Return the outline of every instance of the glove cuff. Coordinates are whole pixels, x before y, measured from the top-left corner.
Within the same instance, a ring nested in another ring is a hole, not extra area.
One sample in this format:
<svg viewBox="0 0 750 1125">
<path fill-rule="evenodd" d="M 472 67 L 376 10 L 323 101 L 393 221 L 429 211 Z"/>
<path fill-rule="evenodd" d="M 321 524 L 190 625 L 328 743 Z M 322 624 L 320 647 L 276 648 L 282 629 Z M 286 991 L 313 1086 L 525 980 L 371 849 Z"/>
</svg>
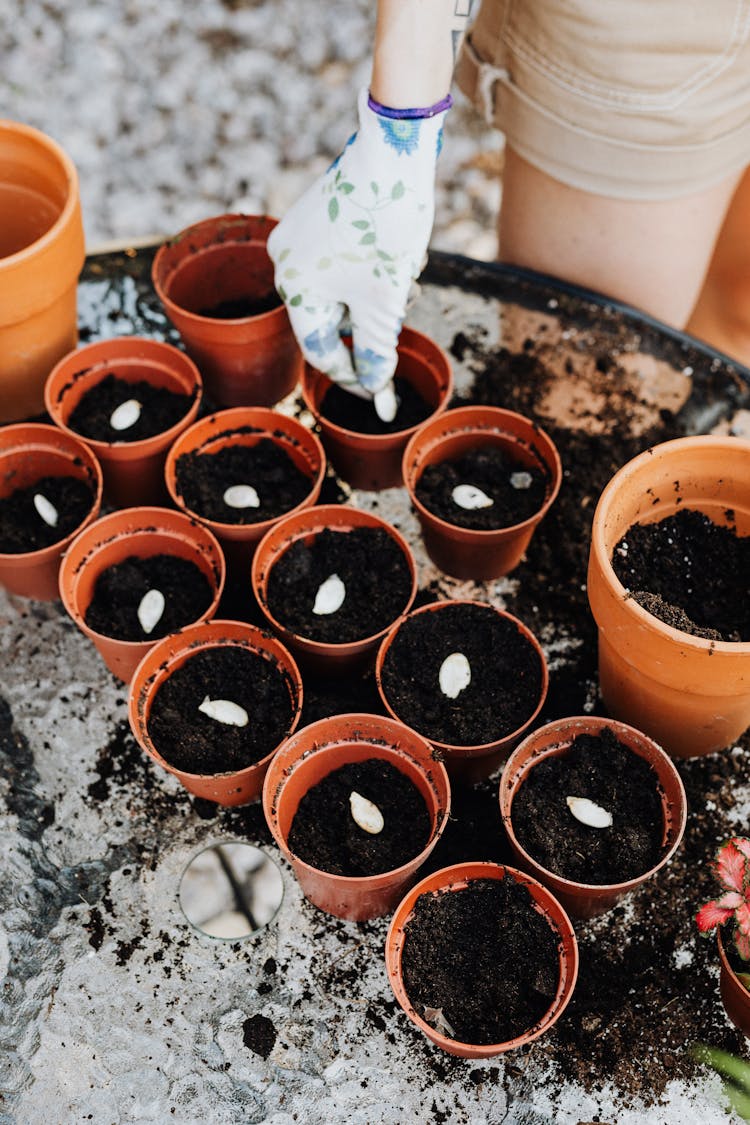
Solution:
<svg viewBox="0 0 750 1125">
<path fill-rule="evenodd" d="M 405 108 L 394 108 L 386 106 L 375 100 L 369 93 L 367 103 L 369 108 L 379 116 L 394 120 L 410 120 L 431 118 L 450 109 L 453 104 L 453 97 L 449 93 L 442 99 L 429 107 Z"/>
</svg>

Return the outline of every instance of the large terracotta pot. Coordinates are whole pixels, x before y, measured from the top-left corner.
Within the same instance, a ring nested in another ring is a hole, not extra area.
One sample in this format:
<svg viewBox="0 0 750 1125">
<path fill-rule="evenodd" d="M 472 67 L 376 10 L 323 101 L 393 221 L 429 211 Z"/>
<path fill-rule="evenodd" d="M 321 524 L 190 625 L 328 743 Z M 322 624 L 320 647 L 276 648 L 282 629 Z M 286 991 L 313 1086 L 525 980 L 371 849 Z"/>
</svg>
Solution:
<svg viewBox="0 0 750 1125">
<path fill-rule="evenodd" d="M 720 994 L 728 1017 L 731 1021 L 746 1037 L 750 1038 L 750 992 L 743 984 L 730 965 L 722 937 L 721 929 L 717 929 L 717 940 L 720 963 Z"/>
</svg>

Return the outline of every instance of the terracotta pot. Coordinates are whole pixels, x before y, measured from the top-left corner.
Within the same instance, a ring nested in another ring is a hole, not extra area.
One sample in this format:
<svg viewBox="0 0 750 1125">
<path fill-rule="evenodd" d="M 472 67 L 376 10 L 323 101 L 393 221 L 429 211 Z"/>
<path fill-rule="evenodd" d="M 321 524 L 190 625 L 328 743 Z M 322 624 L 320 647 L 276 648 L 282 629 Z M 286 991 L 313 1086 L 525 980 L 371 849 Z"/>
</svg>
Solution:
<svg viewBox="0 0 750 1125">
<path fill-rule="evenodd" d="M 77 343 L 77 282 L 85 254 L 77 172 L 70 158 L 55 142 L 34 128 L 7 120 L 0 120 L 0 422 L 32 416 L 42 411 L 44 382 L 52 366 Z"/>
<path fill-rule="evenodd" d="M 609 713 L 643 730 L 677 758 L 693 757 L 722 749 L 734 743 L 750 724 L 750 643 L 717 642 L 688 635 L 658 620 L 628 596 L 610 564 L 614 547 L 633 524 L 655 522 L 688 507 L 703 512 L 718 524 L 726 525 L 732 512 L 739 536 L 750 535 L 750 442 L 731 437 L 685 437 L 650 448 L 620 469 L 604 489 L 594 515 L 588 573 L 588 597 L 599 635 L 599 675 L 602 697 Z"/>
<path fill-rule="evenodd" d="M 410 439 L 403 456 L 403 479 L 419 520 L 426 550 L 430 558 L 443 572 L 458 578 L 485 581 L 506 574 L 519 564 L 537 526 L 558 494 L 562 476 L 562 468 L 556 447 L 544 431 L 522 415 L 498 408 L 478 406 L 450 410 L 423 424 Z M 472 450 L 489 446 L 498 448 L 524 467 L 543 470 L 549 479 L 544 503 L 535 514 L 519 524 L 495 530 L 473 530 L 459 527 L 436 516 L 420 502 L 414 490 L 427 466 L 458 459 Z"/>
<path fill-rule="evenodd" d="M 85 614 L 92 599 L 97 578 L 105 570 L 132 556 L 145 558 L 165 553 L 188 560 L 198 566 L 206 577 L 213 591 L 212 603 L 196 620 L 203 621 L 216 612 L 224 585 L 225 565 L 219 544 L 209 530 L 183 514 L 166 509 L 142 507 L 117 511 L 98 520 L 79 534 L 63 557 L 59 576 L 60 592 L 65 608 L 80 630 L 93 641 L 110 671 L 122 681 L 129 682 L 138 664 L 158 640 L 130 641 L 117 640 L 94 631 L 85 623 Z"/>
<path fill-rule="evenodd" d="M 325 454 L 318 438 L 297 420 L 267 409 L 257 408 L 237 408 L 213 414 L 196 422 L 178 438 L 168 453 L 165 468 L 167 489 L 175 504 L 211 529 L 221 544 L 228 564 L 238 571 L 248 569 L 257 543 L 282 516 L 245 525 L 216 522 L 187 507 L 177 486 L 176 467 L 178 459 L 186 453 L 198 452 L 209 455 L 234 445 L 253 447 L 263 438 L 273 440 L 290 458 L 298 469 L 310 477 L 310 493 L 289 512 L 296 512 L 315 504 L 319 497 L 326 469 Z"/>
<path fill-rule="evenodd" d="M 263 788 L 263 807 L 267 822 L 282 853 L 291 864 L 305 896 L 320 909 L 338 917 L 359 921 L 382 916 L 390 912 L 438 842 L 450 812 L 450 790 L 445 768 L 433 758 L 430 745 L 415 732 L 388 718 L 362 714 L 348 714 L 322 719 L 302 729 L 285 743 L 272 760 Z M 332 771 L 348 764 L 373 758 L 389 762 L 409 778 L 425 799 L 431 819 L 431 834 L 427 845 L 409 862 L 394 870 L 370 877 L 344 877 L 319 870 L 300 859 L 288 849 L 288 833 L 303 795 Z"/>
<path fill-rule="evenodd" d="M 30 423 L 22 423 L 0 428 L 0 498 L 5 498 L 18 489 L 28 488 L 44 477 L 70 477 L 83 481 L 90 486 L 94 494 L 90 511 L 78 527 L 49 547 L 17 554 L 0 554 L 0 583 L 13 593 L 46 601 L 59 598 L 58 573 L 62 554 L 78 533 L 99 514 L 102 494 L 102 471 L 95 457 L 85 444 L 53 426 Z"/>
<path fill-rule="evenodd" d="M 397 1001 L 415 1026 L 435 1044 L 450 1054 L 465 1058 L 489 1058 L 510 1050 L 527 1045 L 548 1031 L 559 1018 L 570 1001 L 577 978 L 579 958 L 576 939 L 570 920 L 562 907 L 548 890 L 535 880 L 511 867 L 483 862 L 467 862 L 441 869 L 422 880 L 408 892 L 395 911 L 386 939 L 386 966 L 390 983 Z M 447 893 L 465 889 L 473 880 L 484 879 L 501 880 L 506 874 L 527 888 L 536 908 L 546 919 L 559 937 L 559 982 L 555 997 L 545 1016 L 524 1034 L 504 1043 L 479 1045 L 465 1043 L 446 1037 L 420 1017 L 414 1009 L 405 990 L 402 973 L 402 957 L 405 938 L 404 929 L 420 896 L 437 892 Z"/>
<path fill-rule="evenodd" d="M 138 337 L 124 337 L 90 344 L 66 355 L 50 373 L 45 386 L 46 409 L 56 424 L 85 443 L 94 451 L 102 466 L 106 496 L 113 506 L 122 507 L 166 500 L 163 476 L 166 454 L 174 439 L 196 418 L 202 397 L 202 385 L 199 372 L 190 359 L 177 349 L 165 343 Z M 189 408 L 181 419 L 170 428 L 152 437 L 136 441 L 107 442 L 84 437 L 70 428 L 67 421 L 83 396 L 110 373 L 129 383 L 147 381 L 155 386 L 194 396 Z"/>
<path fill-rule="evenodd" d="M 376 679 L 380 696 L 387 711 L 399 721 L 403 721 L 389 701 L 384 686 L 382 677 L 384 664 L 390 648 L 404 623 L 419 614 L 439 612 L 448 606 L 465 605 L 480 605 L 513 623 L 521 636 L 525 638 L 537 654 L 541 665 L 542 682 L 540 696 L 533 711 L 520 728 L 490 743 L 469 746 L 453 745 L 430 739 L 436 751 L 443 757 L 451 777 L 466 783 L 472 783 L 486 779 L 499 766 L 539 714 L 546 698 L 549 678 L 545 657 L 538 640 L 524 624 L 512 615 L 486 603 L 464 599 L 433 603 L 419 608 L 401 618 L 384 637 L 378 651 L 375 669 Z"/>
<path fill-rule="evenodd" d="M 750 1038 L 750 993 L 739 979 L 729 963 L 722 938 L 720 928 L 717 932 L 717 940 L 720 963 L 720 993 L 728 1018 L 743 1035 Z"/>
<path fill-rule="evenodd" d="M 402 485 L 401 463 L 404 450 L 410 438 L 417 430 L 416 426 L 392 434 L 370 435 L 348 430 L 329 421 L 320 414 L 320 404 L 332 382 L 323 374 L 306 364 L 302 384 L 302 392 L 305 403 L 315 418 L 321 432 L 324 447 L 337 474 L 356 489 L 379 490 Z M 410 328 L 403 328 L 399 337 L 397 374 L 412 384 L 437 414 L 445 410 L 453 389 L 452 368 L 447 354 L 427 336 Z"/>
<path fill-rule="evenodd" d="M 260 797 L 266 772 L 278 748 L 255 763 L 241 770 L 213 775 L 194 774 L 180 770 L 164 760 L 152 743 L 148 730 L 149 717 L 155 697 L 167 679 L 199 650 L 236 646 L 264 656 L 276 665 L 286 678 L 295 713 L 291 727 L 292 733 L 298 724 L 302 706 L 303 687 L 301 676 L 293 659 L 284 646 L 264 631 L 248 624 L 230 621 L 214 620 L 199 622 L 161 639 L 145 655 L 135 671 L 129 693 L 129 722 L 134 735 L 141 747 L 163 768 L 177 777 L 183 786 L 195 796 L 226 806 L 244 805 Z"/>
<path fill-rule="evenodd" d="M 412 552 L 403 537 L 387 522 L 367 512 L 339 505 L 322 505 L 292 514 L 278 521 L 258 544 L 252 565 L 252 586 L 258 605 L 271 626 L 295 655 L 303 667 L 322 677 L 359 672 L 371 664 L 378 645 L 387 632 L 387 626 L 371 636 L 353 642 L 337 644 L 315 641 L 295 634 L 272 615 L 267 604 L 267 591 L 270 572 L 284 552 L 301 538 L 309 545 L 317 534 L 327 528 L 350 530 L 358 528 L 378 528 L 387 532 L 403 552 L 412 577 L 411 591 L 403 613 L 407 612 L 416 596 L 417 586 L 416 568 Z"/>
<path fill-rule="evenodd" d="M 265 313 L 233 319 L 220 319 L 200 314 L 203 309 L 213 309 L 222 302 L 244 298 L 256 299 L 274 291 L 274 268 L 266 249 L 267 238 L 278 221 L 270 217 L 229 214 L 207 219 L 188 228 L 160 248 L 152 264 L 152 282 L 167 313 L 202 372 L 211 398 L 220 406 L 272 406 L 292 391 L 301 377 L 303 361 L 283 303 Z"/>
<path fill-rule="evenodd" d="M 592 716 L 584 716 L 556 720 L 534 731 L 515 750 L 505 766 L 500 783 L 500 811 L 511 846 L 519 865 L 549 888 L 574 917 L 588 918 L 604 913 L 613 907 L 624 895 L 655 875 L 670 861 L 682 839 L 687 819 L 687 803 L 683 783 L 673 764 L 661 748 L 649 738 L 634 728 L 614 720 Z M 512 819 L 512 802 L 530 771 L 544 759 L 564 753 L 577 736 L 582 734 L 599 735 L 607 727 L 619 741 L 650 764 L 657 778 L 664 824 L 662 845 L 666 850 L 659 862 L 639 876 L 617 884 L 584 884 L 562 877 L 544 867 L 525 850 L 515 835 Z"/>
</svg>

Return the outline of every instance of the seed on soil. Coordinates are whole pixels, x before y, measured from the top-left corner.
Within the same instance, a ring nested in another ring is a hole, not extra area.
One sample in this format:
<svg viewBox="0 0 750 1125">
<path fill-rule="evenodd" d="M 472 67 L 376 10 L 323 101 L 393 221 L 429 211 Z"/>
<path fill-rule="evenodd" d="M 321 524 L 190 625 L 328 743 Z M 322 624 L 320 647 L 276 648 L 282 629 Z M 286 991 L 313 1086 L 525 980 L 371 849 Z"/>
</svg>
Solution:
<svg viewBox="0 0 750 1125">
<path fill-rule="evenodd" d="M 161 619 L 164 612 L 166 602 L 163 593 L 157 589 L 150 589 L 144 595 L 139 604 L 137 612 L 138 620 L 145 634 L 150 634 Z"/>
<path fill-rule="evenodd" d="M 242 727 L 247 726 L 249 719 L 247 711 L 243 708 L 230 700 L 220 699 L 211 700 L 207 695 L 197 709 L 218 722 L 231 726 Z"/>
<path fill-rule="evenodd" d="M 438 1033 L 444 1035 L 449 1038 L 455 1039 L 456 1033 L 444 1016 L 442 1008 L 437 1008 L 426 1006 L 424 1009 L 424 1019 L 433 1026 Z"/>
<path fill-rule="evenodd" d="M 41 493 L 35 493 L 33 497 L 34 507 L 41 518 L 49 527 L 56 527 L 59 519 L 58 512 L 54 505 Z"/>
<path fill-rule="evenodd" d="M 327 616 L 336 612 L 344 602 L 346 594 L 346 588 L 340 577 L 336 574 L 331 574 L 320 586 L 317 591 L 313 607 L 313 613 L 320 616 Z"/>
<path fill-rule="evenodd" d="M 613 822 L 612 814 L 587 798 L 567 796 L 565 800 L 572 815 L 581 823 L 590 827 L 601 829 L 611 827 Z"/>
<path fill-rule="evenodd" d="M 381 421 L 387 424 L 393 421 L 398 410 L 399 402 L 392 382 L 374 395 L 374 404 L 376 412 Z"/>
<path fill-rule="evenodd" d="M 492 498 L 475 485 L 457 485 L 452 492 L 452 498 L 456 505 L 466 510 L 474 510 L 486 508 L 492 506 L 494 502 Z"/>
<path fill-rule="evenodd" d="M 463 653 L 453 652 L 446 657 L 439 670 L 439 683 L 442 693 L 449 698 L 454 699 L 471 683 L 471 669 L 468 659 Z"/>
<path fill-rule="evenodd" d="M 533 481 L 532 475 L 526 471 L 519 471 L 511 474 L 510 479 L 510 483 L 513 488 L 517 490 L 524 490 L 529 489 Z"/>
<path fill-rule="evenodd" d="M 128 399 L 115 408 L 110 417 L 110 424 L 113 429 L 117 431 L 123 431 L 133 426 L 138 420 L 140 416 L 142 407 L 140 402 L 136 399 Z"/>
<path fill-rule="evenodd" d="M 379 808 L 372 802 L 357 792 L 352 790 L 349 799 L 351 814 L 356 824 L 364 831 L 372 835 L 378 835 L 384 828 L 384 818 Z"/>
<path fill-rule="evenodd" d="M 227 488 L 223 495 L 224 503 L 230 507 L 237 509 L 256 508 L 260 506 L 260 499 L 255 488 L 249 485 L 243 484 L 236 484 Z"/>
</svg>

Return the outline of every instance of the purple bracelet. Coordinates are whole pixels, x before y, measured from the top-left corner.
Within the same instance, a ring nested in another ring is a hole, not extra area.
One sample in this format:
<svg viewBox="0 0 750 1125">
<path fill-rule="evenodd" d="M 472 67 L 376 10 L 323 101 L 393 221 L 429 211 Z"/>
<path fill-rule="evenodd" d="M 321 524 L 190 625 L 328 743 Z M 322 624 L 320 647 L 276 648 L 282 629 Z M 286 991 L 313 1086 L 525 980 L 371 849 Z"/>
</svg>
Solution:
<svg viewBox="0 0 750 1125">
<path fill-rule="evenodd" d="M 385 106 L 375 100 L 372 95 L 368 95 L 368 107 L 380 116 L 395 120 L 431 118 L 440 113 L 449 109 L 454 103 L 450 92 L 440 101 L 429 107 L 409 108 L 398 109 Z"/>
</svg>

